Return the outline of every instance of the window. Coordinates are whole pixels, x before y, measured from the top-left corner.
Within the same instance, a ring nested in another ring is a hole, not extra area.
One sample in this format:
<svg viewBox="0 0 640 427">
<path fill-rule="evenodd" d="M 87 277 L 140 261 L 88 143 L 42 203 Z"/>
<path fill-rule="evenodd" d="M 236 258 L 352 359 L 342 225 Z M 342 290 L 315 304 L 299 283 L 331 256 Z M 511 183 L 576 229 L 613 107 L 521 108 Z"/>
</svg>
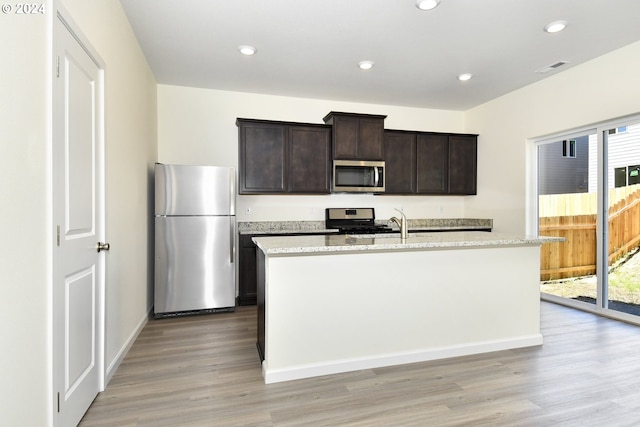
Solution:
<svg viewBox="0 0 640 427">
<path fill-rule="evenodd" d="M 640 165 L 632 165 L 625 167 L 620 167 L 614 168 L 614 184 L 615 188 L 618 188 L 630 185 L 639 184 L 640 182 Z"/>
<path fill-rule="evenodd" d="M 625 167 L 619 167 L 614 169 L 614 181 L 615 188 L 618 188 L 623 187 L 627 185 L 627 168 Z"/>
<path fill-rule="evenodd" d="M 576 140 L 563 140 L 563 157 L 575 158 L 576 156 Z"/>
<path fill-rule="evenodd" d="M 608 130 L 608 134 L 611 135 L 623 133 L 627 132 L 627 126 L 620 126 L 622 127 L 613 128 Z"/>
<path fill-rule="evenodd" d="M 628 166 L 627 171 L 628 169 L 628 185 L 632 185 L 640 183 L 640 165 L 631 165 L 633 166 Z"/>
</svg>

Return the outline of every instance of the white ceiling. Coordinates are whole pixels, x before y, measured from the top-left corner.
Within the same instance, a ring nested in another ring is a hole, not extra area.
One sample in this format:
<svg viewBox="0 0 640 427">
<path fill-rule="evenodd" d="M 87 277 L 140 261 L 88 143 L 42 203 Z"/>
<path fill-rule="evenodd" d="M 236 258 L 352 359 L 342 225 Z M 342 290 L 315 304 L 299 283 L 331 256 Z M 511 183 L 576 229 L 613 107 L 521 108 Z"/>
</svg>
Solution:
<svg viewBox="0 0 640 427">
<path fill-rule="evenodd" d="M 163 84 L 320 99 L 453 110 L 465 110 L 619 48 L 640 39 L 640 0 L 445 0 L 433 11 L 421 11 L 415 7 L 415 0 L 120 0 L 158 82 Z M 544 33 L 543 26 L 554 20 L 568 20 L 567 30 L 556 34 Z M 259 51 L 250 58 L 239 54 L 239 45 L 254 45 Z M 569 61 L 566 65 L 545 74 L 535 72 L 558 61 Z M 374 69 L 361 71 L 356 65 L 363 60 L 375 61 Z M 464 71 L 475 75 L 469 82 L 459 82 L 455 77 Z"/>
</svg>

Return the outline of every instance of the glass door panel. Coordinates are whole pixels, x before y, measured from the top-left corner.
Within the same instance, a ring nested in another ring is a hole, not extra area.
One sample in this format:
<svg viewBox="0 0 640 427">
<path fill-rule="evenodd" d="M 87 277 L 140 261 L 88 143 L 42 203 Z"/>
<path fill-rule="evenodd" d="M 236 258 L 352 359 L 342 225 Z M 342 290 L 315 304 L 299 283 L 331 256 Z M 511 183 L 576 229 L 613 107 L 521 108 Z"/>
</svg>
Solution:
<svg viewBox="0 0 640 427">
<path fill-rule="evenodd" d="M 608 263 L 607 280 L 603 281 L 603 297 L 606 301 L 606 307 L 611 310 L 640 315 L 640 255 L 637 250 L 640 245 L 640 123 L 603 130 L 603 139 L 606 152 L 607 194 L 606 203 L 608 214 L 607 229 L 607 257 Z"/>
<path fill-rule="evenodd" d="M 577 303 L 596 304 L 598 293 L 598 280 L 596 272 L 597 248 L 598 163 L 597 132 L 577 135 L 538 145 L 537 149 L 538 163 L 538 214 L 540 235 L 565 237 L 566 241 L 558 244 L 541 245 L 541 292 L 558 297 L 572 299 Z"/>
</svg>

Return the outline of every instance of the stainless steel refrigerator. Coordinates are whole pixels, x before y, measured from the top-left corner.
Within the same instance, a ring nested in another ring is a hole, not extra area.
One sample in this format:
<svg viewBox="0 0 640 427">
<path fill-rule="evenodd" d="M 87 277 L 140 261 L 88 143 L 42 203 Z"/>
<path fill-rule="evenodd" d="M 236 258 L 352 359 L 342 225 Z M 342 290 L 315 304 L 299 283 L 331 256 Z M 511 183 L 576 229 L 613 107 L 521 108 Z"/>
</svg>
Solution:
<svg viewBox="0 0 640 427">
<path fill-rule="evenodd" d="M 156 317 L 204 312 L 229 311 L 234 309 L 236 293 L 235 276 L 235 175 L 234 168 L 205 166 L 170 165 L 157 163 L 155 167 L 155 283 L 154 310 Z"/>
</svg>

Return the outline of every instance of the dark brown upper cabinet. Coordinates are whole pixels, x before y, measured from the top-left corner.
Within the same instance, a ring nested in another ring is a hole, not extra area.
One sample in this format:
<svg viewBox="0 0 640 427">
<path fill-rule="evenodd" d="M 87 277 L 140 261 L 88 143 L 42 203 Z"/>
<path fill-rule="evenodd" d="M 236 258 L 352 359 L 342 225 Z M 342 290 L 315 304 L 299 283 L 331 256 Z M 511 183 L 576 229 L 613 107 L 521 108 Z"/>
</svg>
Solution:
<svg viewBox="0 0 640 427">
<path fill-rule="evenodd" d="M 416 190 L 417 176 L 416 171 L 417 167 L 416 152 L 416 133 L 412 132 L 394 131 L 384 131 L 384 140 L 385 176 L 385 192 L 391 194 L 415 194 Z"/>
<path fill-rule="evenodd" d="M 397 130 L 384 130 L 384 116 L 332 112 L 324 118 L 326 125 L 247 119 L 237 119 L 239 134 L 239 179 L 238 188 L 240 194 L 330 194 L 332 159 L 357 160 L 385 160 L 385 194 L 430 195 L 475 195 L 477 191 L 477 135 Z"/>
<path fill-rule="evenodd" d="M 384 142 L 386 165 L 386 194 L 476 195 L 477 153 L 477 135 L 463 134 L 452 134 L 386 130 Z"/>
<path fill-rule="evenodd" d="M 263 193 L 273 193 L 286 192 L 285 179 L 286 145 L 286 127 L 280 124 L 238 119 L 237 123 L 239 130 L 239 190 L 240 194 Z"/>
<path fill-rule="evenodd" d="M 333 159 L 354 160 L 384 160 L 383 137 L 384 139 L 384 120 L 387 116 L 336 112 L 331 112 L 323 119 L 326 125 L 332 125 L 333 147 Z"/>
<path fill-rule="evenodd" d="M 279 194 L 286 193 L 309 194 L 328 194 L 330 190 L 331 144 L 331 128 L 325 125 L 307 124 L 247 119 L 237 119 L 236 123 L 239 130 L 239 194 Z"/>
<path fill-rule="evenodd" d="M 448 194 L 448 135 L 444 134 L 417 134 L 417 169 L 418 171 L 417 194 Z"/>
<path fill-rule="evenodd" d="M 477 194 L 477 135 L 450 135 L 448 151 L 449 153 L 449 194 L 473 195 Z"/>
<path fill-rule="evenodd" d="M 326 127 L 310 126 L 299 126 L 288 126 L 288 143 L 289 151 L 287 173 L 288 171 L 288 191 L 298 193 L 330 193 L 331 151 L 331 138 L 330 129 Z"/>
</svg>

